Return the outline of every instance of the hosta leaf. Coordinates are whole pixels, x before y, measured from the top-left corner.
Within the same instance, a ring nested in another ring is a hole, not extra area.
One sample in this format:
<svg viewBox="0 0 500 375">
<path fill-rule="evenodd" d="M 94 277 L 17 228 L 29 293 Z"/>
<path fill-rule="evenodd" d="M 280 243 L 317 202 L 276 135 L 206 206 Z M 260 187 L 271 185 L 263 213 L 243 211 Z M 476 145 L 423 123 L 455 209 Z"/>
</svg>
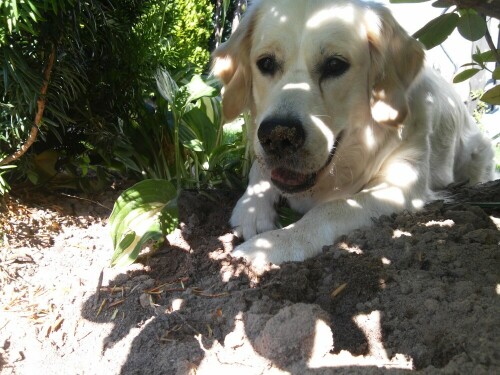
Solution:
<svg viewBox="0 0 500 375">
<path fill-rule="evenodd" d="M 476 74 L 481 71 L 481 69 L 473 68 L 469 69 L 464 70 L 456 75 L 453 79 L 453 83 L 459 83 L 464 81 L 472 77 Z"/>
<path fill-rule="evenodd" d="M 476 41 L 482 38 L 485 34 L 487 30 L 487 25 L 485 19 L 472 10 L 468 10 L 462 14 L 458 23 L 457 26 L 459 33 L 466 39 L 472 41 Z"/>
<path fill-rule="evenodd" d="M 424 44 L 427 49 L 431 49 L 445 41 L 448 37 L 453 31 L 456 27 L 460 18 L 458 14 L 454 13 L 447 13 L 443 14 L 429 22 L 414 34 L 413 37 L 418 38 L 420 42 Z"/>
<path fill-rule="evenodd" d="M 162 236 L 175 228 L 177 224 L 176 197 L 176 188 L 167 180 L 146 180 L 136 184 L 122 193 L 115 203 L 112 214 L 109 219 L 109 227 L 114 249 L 114 253 L 110 264 L 123 266 L 133 263 L 136 259 L 143 245 L 150 240 L 160 240 Z"/>
<path fill-rule="evenodd" d="M 200 75 L 195 75 L 191 80 L 186 86 L 189 95 L 186 102 L 192 102 L 203 97 L 208 97 L 217 95 L 218 91 L 217 89 L 209 85 L 204 81 Z"/>
<path fill-rule="evenodd" d="M 487 103 L 495 105 L 500 105 L 500 85 L 497 85 L 483 94 L 481 98 L 481 100 Z"/>
<path fill-rule="evenodd" d="M 184 147 L 190 150 L 197 152 L 201 152 L 205 151 L 203 144 L 200 140 L 196 139 L 192 139 L 183 143 Z"/>
</svg>

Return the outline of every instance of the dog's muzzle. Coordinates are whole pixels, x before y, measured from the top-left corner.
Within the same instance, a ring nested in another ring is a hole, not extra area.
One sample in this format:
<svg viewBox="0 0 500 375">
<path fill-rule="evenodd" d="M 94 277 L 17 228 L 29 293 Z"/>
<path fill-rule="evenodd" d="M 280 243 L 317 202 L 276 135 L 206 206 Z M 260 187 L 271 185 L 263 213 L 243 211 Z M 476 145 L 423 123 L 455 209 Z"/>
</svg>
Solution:
<svg viewBox="0 0 500 375">
<path fill-rule="evenodd" d="M 305 132 L 300 121 L 295 119 L 266 119 L 260 124 L 257 136 L 264 151 L 268 157 L 286 162 L 295 158 L 305 142 Z M 318 175 L 329 165 L 333 158 L 340 139 L 340 134 L 331 150 L 326 163 L 318 170 L 312 173 L 303 173 L 293 169 L 293 165 L 287 166 L 280 166 L 271 170 L 271 180 L 275 186 L 285 193 L 297 193 L 309 189 L 315 185 Z"/>
</svg>

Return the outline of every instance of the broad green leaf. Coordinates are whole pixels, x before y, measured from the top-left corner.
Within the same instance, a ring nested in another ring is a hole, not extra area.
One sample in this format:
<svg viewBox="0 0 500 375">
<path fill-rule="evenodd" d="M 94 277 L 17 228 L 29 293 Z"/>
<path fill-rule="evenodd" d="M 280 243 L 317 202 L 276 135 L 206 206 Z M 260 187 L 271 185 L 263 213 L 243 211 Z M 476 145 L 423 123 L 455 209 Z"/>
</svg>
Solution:
<svg viewBox="0 0 500 375">
<path fill-rule="evenodd" d="M 215 88 L 209 85 L 204 81 L 200 75 L 195 75 L 187 85 L 186 84 L 187 91 L 189 94 L 187 101 L 189 103 L 194 101 L 203 97 L 208 97 L 217 95 L 218 90 Z"/>
<path fill-rule="evenodd" d="M 174 99 L 179 91 L 179 87 L 167 70 L 163 69 L 158 69 L 155 77 L 156 79 L 157 87 L 159 92 L 168 102 L 171 106 L 174 102 Z"/>
<path fill-rule="evenodd" d="M 196 107 L 194 107 L 188 112 L 184 115 L 183 120 L 184 120 L 181 129 L 181 133 L 185 134 L 185 127 L 189 128 L 191 134 L 196 135 L 191 137 L 187 139 L 185 137 L 182 141 L 186 141 L 190 139 L 195 138 L 202 140 L 204 145 L 207 150 L 210 150 L 216 147 L 217 135 L 217 125 L 212 123 L 208 117 L 205 112 Z"/>
<path fill-rule="evenodd" d="M 485 34 L 487 30 L 487 25 L 485 19 L 472 10 L 468 10 L 463 12 L 457 25 L 458 30 L 461 35 L 466 39 L 472 41 L 476 41 L 482 38 Z"/>
<path fill-rule="evenodd" d="M 472 77 L 476 74 L 481 71 L 481 69 L 473 68 L 469 69 L 467 69 L 457 74 L 453 79 L 453 83 L 459 83 L 464 81 Z"/>
<path fill-rule="evenodd" d="M 456 27 L 458 23 L 460 18 L 458 14 L 454 13 L 447 13 L 441 15 L 434 19 L 429 22 L 414 34 L 413 37 L 417 38 L 421 42 L 422 42 L 427 49 L 431 49 L 445 41 L 448 37 L 453 31 Z"/>
<path fill-rule="evenodd" d="M 183 143 L 184 147 L 190 150 L 197 152 L 201 152 L 205 151 L 205 149 L 202 142 L 200 140 L 196 139 L 192 139 Z"/>
<path fill-rule="evenodd" d="M 164 180 L 145 180 L 136 184 L 122 193 L 115 203 L 109 222 L 109 227 L 112 239 L 114 251 L 111 261 L 111 265 L 127 265 L 134 262 L 146 241 L 161 239 L 163 235 L 177 226 L 176 197 L 176 190 L 171 182 Z"/>
<path fill-rule="evenodd" d="M 500 85 L 498 85 L 484 93 L 480 99 L 485 102 L 491 104 L 496 105 L 500 105 Z"/>
</svg>

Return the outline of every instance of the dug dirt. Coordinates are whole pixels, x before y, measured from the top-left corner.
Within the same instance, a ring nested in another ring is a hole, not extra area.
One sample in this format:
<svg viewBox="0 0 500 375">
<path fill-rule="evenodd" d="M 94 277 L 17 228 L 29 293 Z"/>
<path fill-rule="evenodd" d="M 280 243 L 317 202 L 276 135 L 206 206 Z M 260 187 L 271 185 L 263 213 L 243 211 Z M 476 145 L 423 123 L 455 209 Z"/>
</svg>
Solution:
<svg viewBox="0 0 500 375">
<path fill-rule="evenodd" d="M 231 233 L 227 223 L 236 195 L 225 191 L 184 192 L 180 199 L 181 225 L 159 249 L 144 256 L 138 263 L 123 269 L 107 268 L 113 251 L 106 223 L 119 190 L 95 196 L 46 195 L 32 192 L 14 194 L 3 202 L 1 221 L 3 232 L 0 267 L 0 374 L 373 374 L 397 373 L 450 374 L 499 374 L 500 367 L 500 210 L 476 202 L 500 202 L 500 181 L 477 187 L 453 189 L 450 202 L 435 201 L 419 212 L 374 218 L 371 228 L 357 230 L 324 249 L 321 255 L 301 263 L 289 263 L 273 269 L 259 278 L 252 274 L 243 263 L 228 256 L 238 241 Z"/>
</svg>

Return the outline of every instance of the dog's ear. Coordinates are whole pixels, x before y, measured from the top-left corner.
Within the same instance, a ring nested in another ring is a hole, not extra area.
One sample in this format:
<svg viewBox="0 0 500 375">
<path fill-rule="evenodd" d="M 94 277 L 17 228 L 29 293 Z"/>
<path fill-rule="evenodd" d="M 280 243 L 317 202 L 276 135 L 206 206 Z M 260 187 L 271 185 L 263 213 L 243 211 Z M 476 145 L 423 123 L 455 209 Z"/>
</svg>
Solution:
<svg viewBox="0 0 500 375">
<path fill-rule="evenodd" d="M 212 73 L 223 81 L 224 87 L 222 106 L 225 119 L 229 121 L 232 120 L 249 107 L 251 96 L 251 74 L 249 58 L 251 43 L 251 37 L 256 11 L 255 6 L 249 8 L 243 17 L 237 29 L 226 42 L 220 45 L 212 54 L 213 62 Z"/>
<path fill-rule="evenodd" d="M 424 60 L 424 51 L 420 43 L 408 35 L 396 21 L 388 9 L 382 6 L 376 5 L 368 12 L 367 21 L 367 26 L 371 57 L 372 68 L 371 73 L 371 110 L 373 119 L 382 124 L 393 126 L 398 126 L 404 121 L 408 114 L 408 105 L 407 90 L 422 68 Z"/>
</svg>

